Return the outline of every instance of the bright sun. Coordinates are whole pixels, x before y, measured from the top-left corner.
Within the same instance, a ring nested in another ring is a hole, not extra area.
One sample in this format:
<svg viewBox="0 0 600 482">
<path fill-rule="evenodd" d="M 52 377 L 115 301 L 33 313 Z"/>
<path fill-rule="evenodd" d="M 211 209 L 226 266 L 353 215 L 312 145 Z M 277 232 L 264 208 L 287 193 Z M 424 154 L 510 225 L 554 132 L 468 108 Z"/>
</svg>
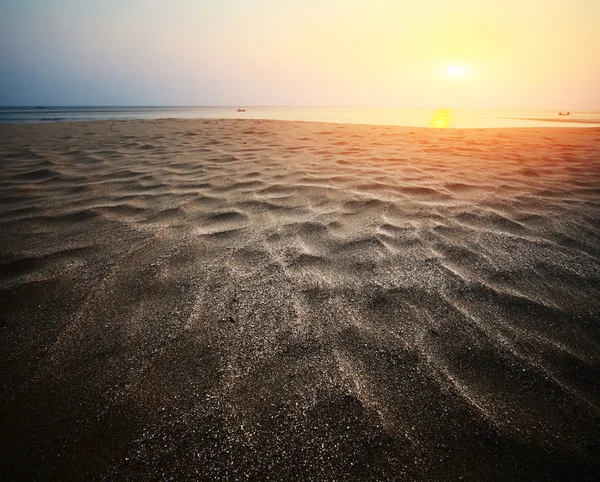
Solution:
<svg viewBox="0 0 600 482">
<path fill-rule="evenodd" d="M 444 76 L 454 80 L 458 80 L 464 78 L 469 74 L 469 70 L 466 66 L 457 64 L 451 64 L 445 68 L 444 72 Z"/>
</svg>

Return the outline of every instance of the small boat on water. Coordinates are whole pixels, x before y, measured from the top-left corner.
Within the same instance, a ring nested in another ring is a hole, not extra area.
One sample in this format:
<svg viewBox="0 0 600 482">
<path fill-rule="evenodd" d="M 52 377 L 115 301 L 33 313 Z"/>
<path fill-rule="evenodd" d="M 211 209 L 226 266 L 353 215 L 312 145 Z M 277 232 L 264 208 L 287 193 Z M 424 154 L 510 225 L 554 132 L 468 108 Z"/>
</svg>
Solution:
<svg viewBox="0 0 600 482">
<path fill-rule="evenodd" d="M 558 115 L 561 116 L 566 116 L 570 115 L 570 112 L 559 112 Z"/>
<path fill-rule="evenodd" d="M 244 112 L 247 110 L 238 108 L 237 111 L 238 112 Z"/>
</svg>

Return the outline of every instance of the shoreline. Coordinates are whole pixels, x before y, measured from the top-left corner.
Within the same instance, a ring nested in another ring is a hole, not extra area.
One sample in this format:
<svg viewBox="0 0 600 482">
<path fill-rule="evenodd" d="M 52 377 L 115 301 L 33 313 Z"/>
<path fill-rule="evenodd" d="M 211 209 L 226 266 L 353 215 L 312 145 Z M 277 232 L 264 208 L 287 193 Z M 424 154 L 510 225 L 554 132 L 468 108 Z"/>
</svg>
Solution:
<svg viewBox="0 0 600 482">
<path fill-rule="evenodd" d="M 494 127 L 456 127 L 406 126 L 391 124 L 378 124 L 343 122 L 318 121 L 314 120 L 293 120 L 250 118 L 186 118 L 166 117 L 168 118 L 144 119 L 109 119 L 87 120 L 63 120 L 32 122 L 22 122 L 0 123 L 0 129 L 4 126 L 45 126 L 60 125 L 81 126 L 99 124 L 145 123 L 150 124 L 170 122 L 179 122 L 202 123 L 223 122 L 274 123 L 310 125 L 309 124 L 340 126 L 353 126 L 365 128 L 388 128 L 400 130 L 415 130 L 447 132 L 458 131 L 520 131 L 555 130 L 561 131 L 588 130 L 600 130 L 600 120 L 597 126 L 595 120 L 591 125 L 575 126 L 558 126 L 554 123 L 572 124 L 580 122 L 575 120 L 550 120 L 544 119 L 544 121 L 553 124 L 545 126 L 516 126 Z"/>
<path fill-rule="evenodd" d="M 559 124 L 565 126 L 592 127 L 597 126 L 600 119 L 598 112 L 574 112 L 567 118 L 545 111 L 472 109 L 461 109 L 371 108 L 325 108 L 263 107 L 249 108 L 248 112 L 236 112 L 235 108 L 215 107 L 110 107 L 63 108 L 57 107 L 45 109 L 26 109 L 0 110 L 0 122 L 24 120 L 29 123 L 37 120 L 68 122 L 81 120 L 85 121 L 104 120 L 187 119 L 245 119 L 278 120 L 339 123 L 417 127 L 492 128 L 499 127 L 543 127 L 549 124 Z"/>
</svg>

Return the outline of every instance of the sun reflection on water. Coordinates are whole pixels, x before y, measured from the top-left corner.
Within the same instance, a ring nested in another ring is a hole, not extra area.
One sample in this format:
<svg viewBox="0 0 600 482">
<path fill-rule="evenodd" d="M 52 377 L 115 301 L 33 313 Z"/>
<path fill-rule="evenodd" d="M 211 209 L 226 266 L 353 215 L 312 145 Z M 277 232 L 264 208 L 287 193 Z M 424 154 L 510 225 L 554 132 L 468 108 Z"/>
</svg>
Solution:
<svg viewBox="0 0 600 482">
<path fill-rule="evenodd" d="M 451 121 L 451 109 L 438 109 L 436 112 L 432 121 L 432 127 L 437 128 L 446 128 L 450 127 Z"/>
</svg>

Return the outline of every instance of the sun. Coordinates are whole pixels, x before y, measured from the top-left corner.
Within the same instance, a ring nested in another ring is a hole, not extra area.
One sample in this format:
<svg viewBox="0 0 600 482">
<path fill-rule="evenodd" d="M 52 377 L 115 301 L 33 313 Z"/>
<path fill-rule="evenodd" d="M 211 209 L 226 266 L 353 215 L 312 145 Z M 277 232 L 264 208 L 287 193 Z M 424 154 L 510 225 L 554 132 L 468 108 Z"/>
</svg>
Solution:
<svg viewBox="0 0 600 482">
<path fill-rule="evenodd" d="M 463 70 L 460 66 L 453 64 L 448 67 L 447 72 L 449 76 L 456 77 L 461 77 L 465 74 Z"/>
<path fill-rule="evenodd" d="M 460 80 L 469 76 L 470 70 L 467 65 L 455 64 L 450 64 L 444 68 L 443 73 L 444 77 L 455 80 Z"/>
</svg>

